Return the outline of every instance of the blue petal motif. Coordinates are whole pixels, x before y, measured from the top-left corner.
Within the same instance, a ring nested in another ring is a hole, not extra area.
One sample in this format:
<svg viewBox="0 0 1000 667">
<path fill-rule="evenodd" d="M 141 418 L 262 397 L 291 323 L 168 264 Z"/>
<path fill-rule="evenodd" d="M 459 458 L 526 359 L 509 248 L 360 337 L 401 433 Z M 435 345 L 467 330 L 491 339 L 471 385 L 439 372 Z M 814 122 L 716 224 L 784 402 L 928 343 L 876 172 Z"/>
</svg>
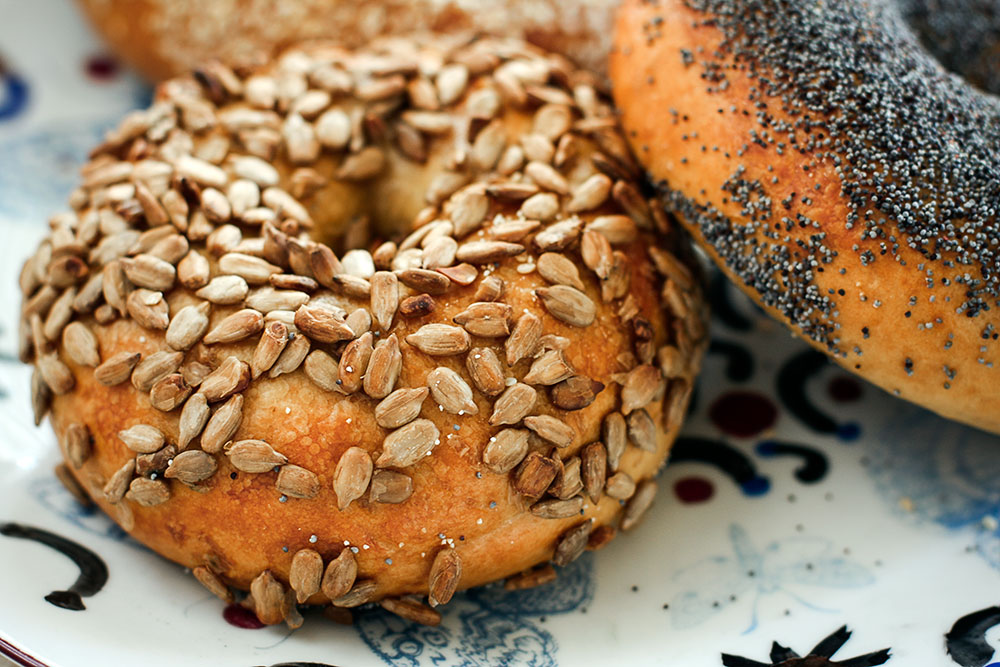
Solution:
<svg viewBox="0 0 1000 667">
<path fill-rule="evenodd" d="M 913 510 L 906 514 L 920 520 L 930 520 L 952 530 L 972 528 L 979 531 L 976 536 L 978 551 L 993 568 L 1000 569 L 1000 530 L 984 528 L 983 518 L 1000 516 L 1000 458 L 997 454 L 996 437 L 943 419 L 923 410 L 914 408 L 903 411 L 888 423 L 870 452 L 871 464 L 868 469 L 878 482 L 877 487 L 893 507 L 899 507 L 902 500 Z"/>
<path fill-rule="evenodd" d="M 497 586 L 478 588 L 456 596 L 443 611 L 442 626 L 430 628 L 407 621 L 380 610 L 363 613 L 357 620 L 356 627 L 361 637 L 387 665 L 417 667 L 427 665 L 455 667 L 491 667 L 497 665 L 513 665 L 535 667 L 556 667 L 557 645 L 552 635 L 531 621 L 538 616 L 572 612 L 589 603 L 594 593 L 591 556 L 587 554 L 559 572 L 559 576 L 554 582 L 529 590 L 508 592 Z"/>
<path fill-rule="evenodd" d="M 127 533 L 105 514 L 94 507 L 84 507 L 53 477 L 45 476 L 32 481 L 29 490 L 31 494 L 43 507 L 80 528 L 92 534 L 126 544 L 135 548 L 145 550 L 144 546 L 129 537 Z"/>
</svg>

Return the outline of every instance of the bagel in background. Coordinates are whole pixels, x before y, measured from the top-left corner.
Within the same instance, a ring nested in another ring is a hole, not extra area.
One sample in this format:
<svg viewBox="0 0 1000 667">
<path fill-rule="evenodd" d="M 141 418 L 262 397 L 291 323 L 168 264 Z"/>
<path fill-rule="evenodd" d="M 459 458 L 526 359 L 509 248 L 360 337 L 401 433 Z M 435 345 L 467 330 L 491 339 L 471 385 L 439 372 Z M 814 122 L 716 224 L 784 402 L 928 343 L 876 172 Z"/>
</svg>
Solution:
<svg viewBox="0 0 1000 667">
<path fill-rule="evenodd" d="M 1000 205 L 1000 102 L 944 70 L 919 44 L 893 3 L 862 0 L 808 3 L 732 0 L 628 0 L 618 13 L 610 75 L 626 135 L 660 192 L 665 204 L 730 278 L 769 312 L 844 367 L 891 392 L 945 416 L 989 431 L 1000 432 L 1000 342 L 1000 230 L 996 218 Z"/>
<path fill-rule="evenodd" d="M 641 193 L 638 169 L 593 76 L 518 40 L 437 38 L 384 38 L 357 52 L 319 43 L 288 50 L 262 66 L 238 73 L 217 63 L 159 86 L 152 108 L 132 113 L 94 150 L 67 212 L 51 218 L 51 234 L 23 267 L 21 357 L 35 366 L 31 392 L 37 421 L 49 414 L 66 459 L 66 476 L 142 544 L 189 568 L 214 594 L 231 601 L 233 587 L 251 591 L 246 601 L 265 623 L 301 623 L 295 602 L 350 607 L 374 601 L 407 618 L 430 623 L 455 590 L 509 577 L 512 588 L 547 582 L 561 566 L 635 524 L 654 498 L 657 474 L 679 429 L 707 340 L 699 279 L 686 258 L 684 241 Z M 428 596 L 429 606 L 407 596 Z"/>
<path fill-rule="evenodd" d="M 421 31 L 487 33 L 494 36 L 522 38 L 543 48 L 566 55 L 585 68 L 604 76 L 611 35 L 612 14 L 619 0 L 484 0 L 200 0 L 77 0 L 79 5 L 94 27 L 123 59 L 154 81 L 185 73 L 214 58 L 231 63 L 254 62 L 279 48 L 304 39 L 324 39 L 352 47 L 362 46 L 378 35 Z"/>
</svg>

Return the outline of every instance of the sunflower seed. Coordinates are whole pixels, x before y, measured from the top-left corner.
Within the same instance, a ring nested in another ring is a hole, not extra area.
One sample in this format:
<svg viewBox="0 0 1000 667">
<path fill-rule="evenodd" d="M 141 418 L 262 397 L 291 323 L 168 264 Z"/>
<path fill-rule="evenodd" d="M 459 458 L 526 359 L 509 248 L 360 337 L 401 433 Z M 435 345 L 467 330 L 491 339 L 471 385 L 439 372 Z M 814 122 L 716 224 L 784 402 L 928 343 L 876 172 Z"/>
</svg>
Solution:
<svg viewBox="0 0 1000 667">
<path fill-rule="evenodd" d="M 592 210 L 602 205 L 607 199 L 612 187 L 611 179 L 600 172 L 592 176 L 575 188 L 570 201 L 567 205 L 568 212 L 579 212 Z"/>
<path fill-rule="evenodd" d="M 538 502 L 531 506 L 530 510 L 532 514 L 541 518 L 552 519 L 561 519 L 580 514 L 582 510 L 584 501 L 582 497 L 575 497 L 563 500 L 549 500 Z"/>
<path fill-rule="evenodd" d="M 466 414 L 473 415 L 478 414 L 478 408 L 473 398 L 472 389 L 458 373 L 446 367 L 439 367 L 428 373 L 426 381 L 433 399 L 447 412 L 461 415 Z"/>
<path fill-rule="evenodd" d="M 288 328 L 284 323 L 277 321 L 272 321 L 264 328 L 264 332 L 257 345 L 250 363 L 252 379 L 255 379 L 272 367 L 285 347 L 288 341 Z"/>
<path fill-rule="evenodd" d="M 638 230 L 636 224 L 631 217 L 623 215 L 605 215 L 596 217 L 586 225 L 586 230 L 599 233 L 605 237 L 612 245 L 624 245 L 634 242 L 638 236 Z"/>
<path fill-rule="evenodd" d="M 131 379 L 133 385 L 139 392 L 148 393 L 157 381 L 176 371 L 183 360 L 183 353 L 174 351 L 162 350 L 145 357 L 137 364 L 132 372 Z"/>
<path fill-rule="evenodd" d="M 96 338 L 89 328 L 81 322 L 71 322 L 62 330 L 62 342 L 64 351 L 71 361 L 79 365 L 91 367 L 96 367 L 101 363 Z"/>
<path fill-rule="evenodd" d="M 276 482 L 276 489 L 281 493 L 293 498 L 306 499 L 316 498 L 320 489 L 320 481 L 316 474 L 299 466 L 288 464 L 281 467 Z"/>
<path fill-rule="evenodd" d="M 57 288 L 64 288 L 73 286 L 87 277 L 89 270 L 86 261 L 75 255 L 68 254 L 53 259 L 49 264 L 48 271 L 48 283 Z"/>
<path fill-rule="evenodd" d="M 72 309 L 78 313 L 87 313 L 91 312 L 99 305 L 100 301 L 103 297 L 103 273 L 94 272 L 89 278 L 85 284 L 81 287 L 72 303 Z"/>
<path fill-rule="evenodd" d="M 246 212 L 259 206 L 260 200 L 260 190 L 258 185 L 254 181 L 244 178 L 235 181 L 228 186 L 226 193 L 232 208 L 233 215 L 239 218 L 243 216 Z"/>
<path fill-rule="evenodd" d="M 161 292 L 156 292 L 145 289 L 137 289 L 129 293 L 126 302 L 126 308 L 130 316 L 142 327 L 157 330 L 165 330 L 169 324 L 169 310 L 168 305 Z"/>
<path fill-rule="evenodd" d="M 612 257 L 613 262 L 609 276 L 601 285 L 602 299 L 606 302 L 625 297 L 628 293 L 630 278 L 629 261 L 627 256 L 622 251 L 614 251 Z M 684 313 L 686 310 L 676 312 Z M 671 301 L 667 299 L 668 304 Z"/>
<path fill-rule="evenodd" d="M 40 425 L 41 421 L 48 412 L 52 401 L 52 392 L 46 383 L 37 367 L 32 370 L 31 379 L 31 399 L 34 421 L 36 426 Z"/>
<path fill-rule="evenodd" d="M 60 335 L 63 329 L 73 316 L 72 304 L 76 296 L 76 287 L 71 287 L 64 290 L 60 296 L 54 301 L 45 320 L 42 330 L 45 338 L 49 341 L 55 341 Z"/>
<path fill-rule="evenodd" d="M 412 334 L 406 337 L 406 342 L 428 355 L 439 356 L 457 354 L 467 351 L 472 343 L 468 333 L 460 327 L 439 323 L 425 325 Z"/>
<path fill-rule="evenodd" d="M 134 472 L 135 464 L 134 459 L 129 459 L 114 473 L 105 485 L 102 490 L 106 500 L 112 504 L 117 504 L 123 499 L 127 491 Z"/>
<path fill-rule="evenodd" d="M 505 389 L 505 377 L 499 360 L 495 352 L 490 348 L 475 348 L 470 351 L 466 358 L 466 365 L 475 386 L 483 393 L 488 396 L 495 396 Z"/>
<path fill-rule="evenodd" d="M 193 569 L 192 573 L 199 582 L 210 592 L 228 604 L 233 602 L 234 598 L 232 591 L 210 570 L 204 566 L 198 566 Z"/>
<path fill-rule="evenodd" d="M 505 591 L 515 591 L 531 589 L 549 583 L 557 578 L 556 570 L 548 563 L 535 568 L 515 575 L 506 579 L 503 586 Z"/>
<path fill-rule="evenodd" d="M 362 181 L 375 177 L 384 170 L 386 163 L 386 158 L 384 152 L 376 146 L 367 146 L 357 153 L 349 155 L 344 159 L 336 173 L 337 178 L 348 181 Z"/>
<path fill-rule="evenodd" d="M 301 335 L 297 335 L 291 337 L 288 343 L 278 358 L 268 371 L 268 377 L 273 379 L 287 373 L 291 373 L 298 369 L 306 358 L 310 351 L 311 347 L 309 339 Z"/>
<path fill-rule="evenodd" d="M 536 111 L 533 121 L 533 127 L 534 131 L 543 135 L 549 139 L 554 141 L 570 129 L 573 119 L 573 115 L 569 105 L 573 103 L 562 91 L 558 91 L 559 103 L 553 103 L 545 104 Z M 541 91 L 540 87 L 532 87 L 529 93 Z M 555 92 L 557 89 L 546 89 Z"/>
<path fill-rule="evenodd" d="M 401 316 L 408 318 L 424 317 L 434 312 L 435 308 L 435 300 L 428 294 L 421 294 L 412 297 L 408 297 L 401 302 L 398 309 Z"/>
<path fill-rule="evenodd" d="M 596 308 L 593 302 L 586 294 L 575 288 L 564 285 L 554 285 L 546 288 L 540 288 L 535 291 L 536 295 L 540 297 L 543 305 L 552 316 L 566 323 L 574 326 L 583 327 L 590 325 L 596 317 Z"/>
<path fill-rule="evenodd" d="M 149 397 L 150 403 L 154 408 L 166 412 L 171 411 L 182 404 L 192 392 L 192 388 L 187 385 L 179 373 L 175 373 L 166 376 L 152 385 Z"/>
<path fill-rule="evenodd" d="M 495 275 L 487 275 L 480 283 L 474 295 L 474 300 L 478 302 L 490 302 L 498 300 L 503 293 L 504 287 L 504 281 Z"/>
<path fill-rule="evenodd" d="M 190 442 L 201 433 L 209 418 L 210 411 L 205 396 L 199 392 L 188 398 L 181 412 L 179 423 L 178 447 L 182 450 L 186 449 Z"/>
<path fill-rule="evenodd" d="M 587 545 L 589 537 L 594 525 L 594 519 L 589 519 L 564 533 L 557 542 L 552 560 L 554 564 L 560 567 L 564 567 L 576 560 L 583 552 Z"/>
<path fill-rule="evenodd" d="M 269 283 L 273 288 L 281 290 L 290 290 L 294 292 L 313 292 L 318 289 L 319 285 L 313 278 L 289 274 L 272 274 L 269 278 Z"/>
<path fill-rule="evenodd" d="M 66 429 L 64 438 L 65 444 L 66 457 L 69 462 L 75 469 L 79 469 L 90 457 L 92 450 L 92 437 L 86 425 L 79 423 L 71 423 Z"/>
<path fill-rule="evenodd" d="M 375 470 L 371 482 L 370 501 L 378 503 L 397 504 L 404 502 L 412 495 L 412 479 L 405 474 L 389 470 Z"/>
<path fill-rule="evenodd" d="M 284 140 L 288 158 L 293 164 L 309 164 L 316 160 L 320 152 L 321 146 L 313 127 L 299 113 L 289 113 L 282 127 L 282 135 Z"/>
<path fill-rule="evenodd" d="M 262 473 L 269 472 L 278 466 L 282 466 L 287 463 L 287 457 L 277 452 L 267 443 L 261 440 L 254 440 L 243 440 L 227 444 L 224 448 L 225 453 L 234 467 L 241 471 L 249 473 Z"/>
<path fill-rule="evenodd" d="M 306 358 L 304 364 L 304 372 L 312 382 L 325 391 L 340 391 L 338 363 L 328 354 L 321 350 L 313 350 Z"/>
<path fill-rule="evenodd" d="M 548 491 L 553 496 L 561 500 L 565 500 L 574 497 L 583 491 L 583 483 L 581 477 L 581 460 L 579 456 L 575 456 L 562 463 L 553 482 L 550 486 Z"/>
<path fill-rule="evenodd" d="M 504 337 L 510 335 L 510 320 L 513 309 L 507 304 L 492 302 L 477 302 L 471 304 L 463 311 L 454 317 L 453 321 L 461 325 L 471 334 L 482 337 Z"/>
<path fill-rule="evenodd" d="M 75 378 L 70 369 L 60 359 L 56 353 L 41 355 L 37 360 L 37 367 L 42 379 L 54 395 L 63 395 L 72 390 L 75 385 Z"/>
<path fill-rule="evenodd" d="M 665 381 L 657 367 L 649 365 L 641 365 L 631 370 L 627 375 L 621 390 L 622 412 L 627 415 L 633 411 L 645 406 L 662 395 L 665 388 Z"/>
<path fill-rule="evenodd" d="M 522 359 L 533 355 L 538 345 L 542 330 L 542 322 L 537 316 L 530 312 L 524 312 L 517 321 L 511 334 L 505 343 L 507 365 L 512 366 Z"/>
<path fill-rule="evenodd" d="M 324 146 L 335 149 L 339 149 L 346 146 L 351 136 L 351 123 L 347 114 L 339 109 L 332 109 L 323 113 L 316 122 L 315 126 L 316 136 Z"/>
<path fill-rule="evenodd" d="M 266 625 L 272 625 L 280 623 L 285 620 L 290 610 L 293 598 L 287 593 L 282 583 L 276 580 L 270 571 L 265 570 L 252 581 L 250 587 L 250 592 L 254 605 L 254 611 L 260 622 Z"/>
<path fill-rule="evenodd" d="M 635 526 L 652 503 L 656 494 L 657 486 L 653 480 L 648 479 L 639 483 L 634 493 L 626 505 L 622 517 L 620 525 L 622 531 L 626 531 Z"/>
<path fill-rule="evenodd" d="M 544 189 L 563 195 L 569 194 L 569 187 L 564 177 L 555 169 L 550 165 L 546 163 L 538 161 L 531 161 L 525 166 L 524 173 L 534 182 Z"/>
<path fill-rule="evenodd" d="M 525 247 L 519 244 L 500 241 L 470 241 L 459 247 L 456 253 L 456 258 L 461 262 L 468 262 L 472 264 L 486 264 L 499 261 L 505 258 L 521 254 Z"/>
<path fill-rule="evenodd" d="M 454 118 L 451 114 L 437 111 L 413 110 L 402 111 L 401 117 L 405 122 L 420 131 L 429 134 L 443 134 L 450 133 L 454 126 Z"/>
<path fill-rule="evenodd" d="M 540 226 L 540 222 L 536 220 L 524 220 L 512 218 L 507 218 L 503 219 L 495 218 L 491 227 L 488 229 L 487 234 L 495 240 L 516 243 L 520 243 L 528 236 L 536 231 Z"/>
<path fill-rule="evenodd" d="M 415 600 L 403 598 L 385 598 L 378 603 L 383 609 L 404 619 L 427 626 L 438 626 L 441 621 L 441 614 L 435 610 Z"/>
<path fill-rule="evenodd" d="M 198 450 L 189 450 L 180 453 L 173 457 L 164 473 L 165 477 L 178 480 L 186 484 L 196 484 L 212 476 L 217 470 L 216 458 L 205 452 Z"/>
<path fill-rule="evenodd" d="M 188 290 L 197 290 L 203 287 L 209 283 L 210 275 L 210 267 L 207 259 L 197 251 L 192 249 L 185 256 L 179 263 L 177 267 L 177 277 L 180 283 Z"/>
<path fill-rule="evenodd" d="M 495 403 L 493 412 L 489 420 L 490 425 L 516 424 L 531 412 L 537 399 L 537 393 L 535 389 L 523 383 L 516 383 L 505 390 Z"/>
<path fill-rule="evenodd" d="M 127 312 L 126 300 L 133 287 L 126 277 L 123 269 L 120 260 L 114 260 L 105 265 L 102 274 L 102 288 L 105 301 L 123 315 Z M 29 308 L 46 293 L 44 288 L 29 303 Z M 55 299 L 55 292 L 51 291 L 52 299 L 45 307 L 46 311 Z"/>
<path fill-rule="evenodd" d="M 624 211 L 640 227 L 644 229 L 653 229 L 652 215 L 649 206 L 636 187 L 626 181 L 619 180 L 614 185 L 612 192 L 613 198 Z"/>
<path fill-rule="evenodd" d="M 490 438 L 483 452 L 483 463 L 491 471 L 498 474 L 506 474 L 519 465 L 528 453 L 528 430 L 508 428 L 500 431 Z"/>
<path fill-rule="evenodd" d="M 462 563 L 461 558 L 456 550 L 452 548 L 445 548 L 438 552 L 432 564 L 428 585 L 429 586 L 428 601 L 432 608 L 449 602 L 458 588 L 462 573 Z"/>
<path fill-rule="evenodd" d="M 442 106 L 447 106 L 457 101 L 464 94 L 469 78 L 469 72 L 466 66 L 459 64 L 451 64 L 441 68 L 437 75 L 435 82 L 439 100 Z"/>
<path fill-rule="evenodd" d="M 410 422 L 419 415 L 423 402 L 429 394 L 429 389 L 425 387 L 413 389 L 399 389 L 386 396 L 375 408 L 374 414 L 377 423 L 384 428 L 391 429 L 402 426 Z"/>
<path fill-rule="evenodd" d="M 124 497 L 129 500 L 143 507 L 151 507 L 161 504 L 169 499 L 170 495 L 169 486 L 164 482 L 160 480 L 153 480 L 141 477 L 132 480 L 128 490 Z"/>
<path fill-rule="evenodd" d="M 540 437 L 558 447 L 563 448 L 571 445 L 575 435 L 573 427 L 563 421 L 551 416 L 543 415 L 535 415 L 524 418 L 524 425 Z"/>
<path fill-rule="evenodd" d="M 604 442 L 606 446 L 607 452 L 608 467 L 613 471 L 617 471 L 621 457 L 625 450 L 626 446 L 626 425 L 625 418 L 618 412 L 611 412 L 604 418 L 602 432 Z"/>
<path fill-rule="evenodd" d="M 208 328 L 209 322 L 208 315 L 210 308 L 208 303 L 203 302 L 196 305 L 186 306 L 175 313 L 166 331 L 165 339 L 168 345 L 175 350 L 183 351 L 189 349 L 202 338 Z"/>
<path fill-rule="evenodd" d="M 525 200 L 539 192 L 539 187 L 532 183 L 524 182 L 506 181 L 488 185 L 486 189 L 487 193 L 491 196 L 498 199 L 516 202 Z"/>
<path fill-rule="evenodd" d="M 471 186 L 451 197 L 444 207 L 445 213 L 454 225 L 454 237 L 462 238 L 481 226 L 489 210 L 489 200 L 485 193 Z"/>
<path fill-rule="evenodd" d="M 219 269 L 225 273 L 235 275 L 245 280 L 248 284 L 257 285 L 266 284 L 270 276 L 282 271 L 281 267 L 272 264 L 261 258 L 237 252 L 228 252 L 219 258 Z"/>
<path fill-rule="evenodd" d="M 470 285 L 478 275 L 478 270 L 470 264 L 464 263 L 455 266 L 443 267 L 437 268 L 437 271 L 445 275 L 453 282 L 459 285 L 464 286 Z"/>
<path fill-rule="evenodd" d="M 370 332 L 365 332 L 362 336 L 352 341 L 345 348 L 339 363 L 339 370 L 340 388 L 348 394 L 353 393 L 361 389 L 363 381 L 373 350 L 372 343 L 373 337 Z"/>
<path fill-rule="evenodd" d="M 350 340 L 354 338 L 354 333 L 348 326 L 339 312 L 321 303 L 311 303 L 302 306 L 295 311 L 294 322 L 296 327 L 311 339 L 323 343 L 334 343 L 344 340 Z"/>
<path fill-rule="evenodd" d="M 543 163 L 551 163 L 555 152 L 555 148 L 550 140 L 546 137 L 537 133 L 528 133 L 521 136 L 520 142 L 526 157 L 529 161 L 535 161 Z"/>
<path fill-rule="evenodd" d="M 444 294 L 452 285 L 451 281 L 444 275 L 436 271 L 424 269 L 410 269 L 399 272 L 398 276 L 399 281 L 417 291 L 424 292 L 434 295 Z"/>
<path fill-rule="evenodd" d="M 245 305 L 266 314 L 275 310 L 286 310 L 293 311 L 308 302 L 310 298 L 308 294 L 300 291 L 286 290 L 277 290 L 272 287 L 262 287 L 249 294 L 245 301 Z"/>
<path fill-rule="evenodd" d="M 569 378 L 553 386 L 550 392 L 550 400 L 559 408 L 572 411 L 581 409 L 590 405 L 604 388 L 602 383 L 580 375 Z"/>
<path fill-rule="evenodd" d="M 175 162 L 174 166 L 177 174 L 203 185 L 216 188 L 224 187 L 228 179 L 226 173 L 220 168 L 206 161 L 187 155 L 182 155 Z"/>
<path fill-rule="evenodd" d="M 555 218 L 559 211 L 559 200 L 554 194 L 546 192 L 533 195 L 524 201 L 518 212 L 521 216 L 530 220 L 535 220 L 546 222 Z"/>
<path fill-rule="evenodd" d="M 497 163 L 506 145 L 506 132 L 504 124 L 497 119 L 487 124 L 477 135 L 471 147 L 470 156 L 472 165 L 482 171 L 491 171 Z M 517 170 L 516 166 L 512 171 Z"/>
<path fill-rule="evenodd" d="M 382 453 L 376 462 L 377 468 L 394 467 L 399 468 L 413 465 L 429 453 L 440 442 L 438 429 L 432 422 L 426 419 L 417 419 L 389 434 L 384 440 Z"/>
<path fill-rule="evenodd" d="M 321 592 L 331 600 L 337 600 L 348 594 L 351 590 L 355 583 L 357 574 L 357 564 L 352 550 L 345 547 L 336 558 L 331 561 L 327 566 L 321 582 Z"/>
<path fill-rule="evenodd" d="M 391 324 L 398 305 L 398 291 L 397 278 L 395 274 L 387 271 L 378 271 L 371 278 L 371 314 L 381 330 L 388 330 Z"/>
<path fill-rule="evenodd" d="M 559 251 L 564 251 L 576 240 L 580 233 L 580 221 L 574 217 L 551 225 L 535 235 L 534 242 L 537 248 L 542 252 Z"/>
<path fill-rule="evenodd" d="M 547 252 L 537 258 L 536 264 L 539 274 L 550 283 L 569 286 L 581 291 L 585 289 L 576 264 L 565 256 L 559 253 Z"/>
<path fill-rule="evenodd" d="M 199 387 L 199 392 L 205 395 L 206 399 L 211 403 L 220 401 L 242 391 L 250 384 L 249 366 L 234 356 L 229 356 L 217 368 L 204 378 Z"/>
<path fill-rule="evenodd" d="M 601 442 L 594 442 L 584 447 L 581 451 L 581 476 L 586 493 L 594 503 L 598 503 L 605 483 L 607 471 L 607 450 Z"/>
<path fill-rule="evenodd" d="M 636 485 L 632 477 L 622 470 L 606 480 L 605 491 L 608 496 L 617 500 L 627 500 L 635 493 Z"/>
<path fill-rule="evenodd" d="M 262 200 L 264 205 L 273 210 L 280 216 L 287 216 L 308 227 L 312 227 L 314 223 L 305 207 L 289 194 L 285 191 L 277 187 L 267 187 L 262 194 Z"/>
<path fill-rule="evenodd" d="M 201 449 L 211 454 L 216 454 L 222 451 L 225 444 L 232 439 L 242 422 L 244 397 L 240 394 L 231 396 L 228 401 L 217 409 L 204 426 L 201 438 Z"/>
<path fill-rule="evenodd" d="M 320 591 L 324 568 L 322 557 L 318 552 L 312 549 L 299 549 L 293 557 L 289 571 L 289 585 L 296 594 L 296 600 L 299 604 L 303 604 L 312 596 Z"/>
<path fill-rule="evenodd" d="M 205 345 L 220 343 L 231 343 L 239 341 L 258 333 L 264 328 L 264 318 L 259 311 L 251 309 L 244 309 L 231 314 L 223 319 L 205 335 L 202 341 Z"/>
<path fill-rule="evenodd" d="M 367 370 L 363 380 L 363 387 L 366 394 L 373 398 L 380 399 L 390 395 L 402 369 L 402 355 L 400 351 L 396 334 L 392 335 L 376 344 L 369 360 Z"/>
<path fill-rule="evenodd" d="M 557 462 L 536 451 L 528 454 L 515 473 L 513 481 L 514 488 L 521 494 L 530 498 L 538 498 L 543 494 L 555 478 L 558 468 Z"/>
<path fill-rule="evenodd" d="M 363 580 L 356 582 L 349 592 L 344 595 L 331 600 L 331 604 L 338 607 L 346 607 L 350 608 L 360 606 L 372 601 L 377 596 L 377 583 L 373 580 Z"/>
<path fill-rule="evenodd" d="M 371 458 L 367 451 L 359 447 L 351 447 L 344 452 L 339 460 L 334 473 L 333 487 L 338 499 L 338 508 L 342 511 L 348 507 L 353 501 L 363 496 L 367 490 L 372 476 L 373 466 Z"/>
<path fill-rule="evenodd" d="M 94 372 L 95 378 L 102 384 L 109 386 L 117 385 L 129 379 L 133 369 L 141 358 L 141 354 L 136 352 L 120 352 L 105 361 L 95 368 Z"/>
<path fill-rule="evenodd" d="M 125 430 L 119 431 L 117 435 L 120 440 L 131 450 L 141 454 L 147 454 L 155 452 L 162 448 L 165 440 L 163 433 L 158 429 L 152 426 L 144 424 L 139 424 Z"/>
<path fill-rule="evenodd" d="M 544 353 L 535 360 L 523 380 L 527 384 L 538 384 L 548 386 L 556 384 L 568 378 L 573 374 L 573 370 L 566 362 L 561 351 L 557 350 L 551 350 Z"/>
</svg>

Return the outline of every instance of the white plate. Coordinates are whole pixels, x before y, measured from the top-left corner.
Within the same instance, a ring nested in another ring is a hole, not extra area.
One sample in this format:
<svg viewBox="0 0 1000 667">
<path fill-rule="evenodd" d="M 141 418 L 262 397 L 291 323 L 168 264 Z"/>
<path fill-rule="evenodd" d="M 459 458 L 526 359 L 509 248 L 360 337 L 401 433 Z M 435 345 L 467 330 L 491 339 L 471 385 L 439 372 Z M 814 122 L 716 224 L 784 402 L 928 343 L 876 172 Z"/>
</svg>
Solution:
<svg viewBox="0 0 1000 667">
<path fill-rule="evenodd" d="M 45 215 L 60 209 L 86 151 L 107 125 L 148 96 L 147 90 L 127 74 L 96 83 L 85 76 L 83 62 L 100 49 L 68 4 L 0 1 L 0 54 L 10 71 L 0 77 L 0 330 L 0 522 L 37 527 L 79 544 L 106 564 L 110 578 L 77 612 L 46 602 L 48 593 L 71 587 L 80 571 L 70 558 L 35 541 L 0 535 L 0 651 L 25 664 L 64 666 L 131 664 L 270 665 L 285 662 L 312 662 L 333 665 L 511 665 L 654 664 L 718 666 L 723 652 L 767 664 L 772 640 L 803 653 L 844 624 L 855 633 L 836 655 L 840 660 L 891 647 L 890 665 L 983 665 L 1000 658 L 1000 610 L 989 610 L 1000 603 L 1000 445 L 996 438 L 939 419 L 848 377 L 757 313 L 731 288 L 716 288 L 715 352 L 709 356 L 680 456 L 660 477 L 660 496 L 638 530 L 563 570 L 557 582 L 532 591 L 508 594 L 494 587 L 463 594 L 446 607 L 441 628 L 422 628 L 377 611 L 362 611 L 354 626 L 338 626 L 312 613 L 301 630 L 236 628 L 224 619 L 222 606 L 183 571 L 128 539 L 106 517 L 81 509 L 50 474 L 57 452 L 52 432 L 31 425 L 27 370 L 14 361 L 18 267 L 44 231 Z M 21 81 L 27 85 L 27 104 L 20 104 Z"/>
</svg>

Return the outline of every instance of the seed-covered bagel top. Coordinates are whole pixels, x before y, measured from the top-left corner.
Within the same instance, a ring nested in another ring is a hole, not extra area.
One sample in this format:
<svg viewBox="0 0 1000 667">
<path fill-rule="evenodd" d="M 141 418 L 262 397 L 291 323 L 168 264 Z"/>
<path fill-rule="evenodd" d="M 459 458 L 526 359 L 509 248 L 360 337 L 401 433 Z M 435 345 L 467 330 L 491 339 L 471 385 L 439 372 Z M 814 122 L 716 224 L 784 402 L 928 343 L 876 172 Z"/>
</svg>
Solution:
<svg viewBox="0 0 1000 667">
<path fill-rule="evenodd" d="M 463 544 L 522 514 L 561 522 L 547 555 L 562 565 L 580 554 L 593 530 L 624 509 L 623 529 L 636 521 L 656 490 L 651 480 L 681 419 L 704 341 L 703 314 L 696 279 L 676 254 L 669 224 L 641 193 L 637 171 L 606 102 L 586 74 L 519 42 L 488 39 L 450 44 L 392 40 L 355 53 L 324 44 L 293 48 L 268 66 L 242 72 L 215 64 L 160 86 L 153 107 L 130 115 L 94 152 L 67 212 L 51 219 L 52 234 L 23 268 L 22 357 L 36 365 L 32 400 L 39 421 L 50 408 L 68 461 L 88 494 L 157 551 L 191 566 L 210 589 L 249 585 L 256 611 L 265 622 L 295 619 L 291 598 L 349 606 L 400 593 L 428 593 L 432 604 L 446 601 L 456 589 L 512 574 L 536 563 L 528 555 L 507 558 L 516 569 L 462 563 Z M 505 520 L 441 515 L 449 484 L 502 484 Z M 245 552 L 233 552 L 225 539 L 234 502 L 260 509 L 251 541 L 231 535 Z M 170 522 L 169 512 L 199 515 L 184 529 Z M 397 547 L 378 533 L 391 526 Z M 193 527 L 200 520 L 210 524 L 205 537 Z"/>
</svg>

